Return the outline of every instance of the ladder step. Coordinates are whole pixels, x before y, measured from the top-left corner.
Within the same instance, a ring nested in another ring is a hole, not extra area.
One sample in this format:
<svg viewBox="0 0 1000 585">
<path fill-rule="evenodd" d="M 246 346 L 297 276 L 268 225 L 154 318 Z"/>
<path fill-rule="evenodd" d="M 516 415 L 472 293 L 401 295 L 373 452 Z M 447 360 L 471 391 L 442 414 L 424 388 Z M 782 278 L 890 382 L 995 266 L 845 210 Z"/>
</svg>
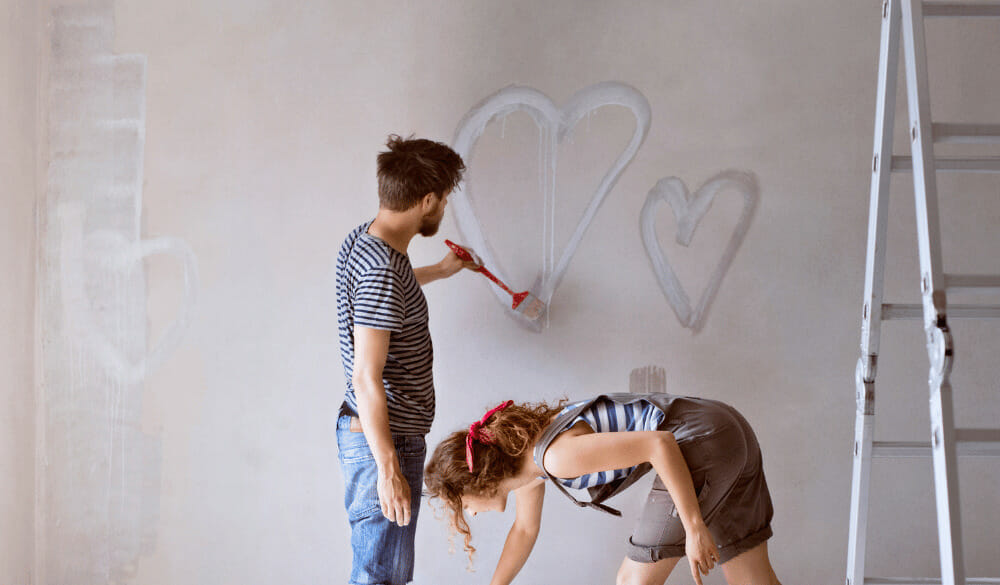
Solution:
<svg viewBox="0 0 1000 585">
<path fill-rule="evenodd" d="M 987 290 L 994 292 L 1000 292 L 1000 275 L 983 275 L 961 274 L 945 274 L 945 287 L 948 292 L 977 291 L 981 292 Z"/>
<path fill-rule="evenodd" d="M 941 171 L 966 172 L 990 172 L 988 173 L 1000 172 L 1000 157 L 984 157 L 982 158 L 936 158 L 936 170 Z M 912 172 L 913 168 L 912 157 L 908 156 L 893 156 L 891 170 Z"/>
<path fill-rule="evenodd" d="M 996 17 L 1000 16 L 1000 3 L 990 2 L 924 2 L 923 7 L 923 13 L 925 17 Z"/>
<path fill-rule="evenodd" d="M 1000 429 L 956 429 L 956 448 L 959 456 L 1000 456 Z M 872 457 L 880 458 L 930 457 L 932 453 L 930 442 L 875 441 L 873 444 Z"/>
<path fill-rule="evenodd" d="M 976 319 L 980 318 L 991 319 L 1000 319 L 1000 305 L 948 305 L 945 312 L 949 318 L 964 319 Z M 923 316 L 923 306 L 919 304 L 882 304 L 882 321 L 897 320 L 921 320 Z"/>
<path fill-rule="evenodd" d="M 994 124 L 973 124 L 951 123 L 933 123 L 932 128 L 935 143 L 993 144 L 1000 143 L 1000 125 Z"/>
<path fill-rule="evenodd" d="M 875 577 L 864 579 L 864 585 L 939 585 L 942 581 L 938 578 L 882 578 Z M 965 583 L 972 585 L 1000 585 L 1000 578 L 966 578 Z"/>
</svg>

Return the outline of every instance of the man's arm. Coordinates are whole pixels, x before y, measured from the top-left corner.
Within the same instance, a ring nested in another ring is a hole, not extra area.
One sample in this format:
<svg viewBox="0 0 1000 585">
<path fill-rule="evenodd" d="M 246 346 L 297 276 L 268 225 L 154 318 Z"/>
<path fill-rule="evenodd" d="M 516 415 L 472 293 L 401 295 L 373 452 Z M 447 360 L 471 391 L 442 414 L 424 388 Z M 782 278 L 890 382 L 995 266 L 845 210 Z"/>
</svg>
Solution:
<svg viewBox="0 0 1000 585">
<path fill-rule="evenodd" d="M 467 268 L 471 270 L 477 270 L 481 265 L 471 262 L 462 261 L 454 252 L 450 252 L 441 261 L 435 264 L 417 268 L 414 268 L 414 273 L 419 284 L 423 286 L 438 279 L 447 278 L 455 274 L 463 268 Z"/>
<path fill-rule="evenodd" d="M 516 516 L 504 545 L 498 564 L 489 585 L 509 585 L 523 567 L 533 548 L 539 533 L 545 484 L 545 480 L 538 479 L 514 491 L 516 502 Z"/>
<path fill-rule="evenodd" d="M 409 485 L 400 468 L 389 426 L 387 400 L 382 378 L 390 340 L 390 331 L 356 325 L 354 329 L 355 356 L 352 380 L 363 432 L 373 454 L 377 465 L 377 489 L 382 511 L 386 518 L 402 526 L 410 523 L 411 509 L 411 497 Z"/>
</svg>

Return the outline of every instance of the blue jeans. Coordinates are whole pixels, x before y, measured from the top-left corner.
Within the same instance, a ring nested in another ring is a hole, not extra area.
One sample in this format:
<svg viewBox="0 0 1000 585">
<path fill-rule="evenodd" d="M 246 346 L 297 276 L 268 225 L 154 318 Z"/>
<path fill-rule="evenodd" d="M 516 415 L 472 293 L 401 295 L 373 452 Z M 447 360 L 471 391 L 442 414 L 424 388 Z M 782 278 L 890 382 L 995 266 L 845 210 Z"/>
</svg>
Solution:
<svg viewBox="0 0 1000 585">
<path fill-rule="evenodd" d="M 411 506 L 411 521 L 406 527 L 388 521 L 382 513 L 377 491 L 377 469 L 374 457 L 362 432 L 350 432 L 350 416 L 342 414 L 338 417 L 337 428 L 338 456 L 345 484 L 345 504 L 351 529 L 351 540 L 353 559 L 350 581 L 351 585 L 404 585 L 413 579 L 415 533 L 421 498 L 426 447 L 424 437 L 420 435 L 407 435 L 393 436 L 400 467 L 410 486 Z"/>
</svg>

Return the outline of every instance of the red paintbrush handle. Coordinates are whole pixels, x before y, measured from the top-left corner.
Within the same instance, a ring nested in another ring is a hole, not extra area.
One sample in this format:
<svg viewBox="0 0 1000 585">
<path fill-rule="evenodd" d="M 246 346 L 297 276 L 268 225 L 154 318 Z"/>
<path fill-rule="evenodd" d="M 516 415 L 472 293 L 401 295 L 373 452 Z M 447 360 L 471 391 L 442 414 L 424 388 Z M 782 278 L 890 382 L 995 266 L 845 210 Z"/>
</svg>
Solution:
<svg viewBox="0 0 1000 585">
<path fill-rule="evenodd" d="M 473 262 L 474 260 L 472 256 L 467 250 L 451 241 L 446 239 L 445 243 L 462 261 Z M 514 297 L 515 293 L 488 270 L 484 266 L 480 266 L 477 271 L 482 273 L 488 278 L 499 286 Z"/>
<path fill-rule="evenodd" d="M 445 243 L 461 260 L 466 261 L 474 261 L 472 256 L 467 250 L 451 241 L 446 238 Z"/>
</svg>

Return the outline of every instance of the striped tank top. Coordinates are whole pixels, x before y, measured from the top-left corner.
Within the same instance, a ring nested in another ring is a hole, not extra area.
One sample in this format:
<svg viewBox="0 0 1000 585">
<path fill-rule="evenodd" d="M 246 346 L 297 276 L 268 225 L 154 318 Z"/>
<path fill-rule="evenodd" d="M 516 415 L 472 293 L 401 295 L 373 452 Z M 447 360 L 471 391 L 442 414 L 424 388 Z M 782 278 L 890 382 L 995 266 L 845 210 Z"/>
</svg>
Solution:
<svg viewBox="0 0 1000 585">
<path fill-rule="evenodd" d="M 618 404 L 602 398 L 581 413 L 567 429 L 581 421 L 589 425 L 596 432 L 648 431 L 657 430 L 665 419 L 665 414 L 660 408 L 645 400 L 630 404 Z M 629 475 L 636 467 L 586 474 L 576 478 L 556 480 L 566 487 L 577 489 L 583 489 L 606 484 Z M 560 414 L 572 408 L 574 403 L 566 406 Z"/>
</svg>

